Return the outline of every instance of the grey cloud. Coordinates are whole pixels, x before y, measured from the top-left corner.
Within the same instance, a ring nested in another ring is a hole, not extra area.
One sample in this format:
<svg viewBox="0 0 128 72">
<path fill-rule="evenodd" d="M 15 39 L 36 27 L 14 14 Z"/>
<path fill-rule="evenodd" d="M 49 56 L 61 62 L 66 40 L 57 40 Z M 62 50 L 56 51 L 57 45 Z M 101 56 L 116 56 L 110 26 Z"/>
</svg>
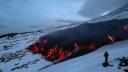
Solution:
<svg viewBox="0 0 128 72">
<path fill-rule="evenodd" d="M 127 3 L 128 3 L 128 0 L 122 0 L 124 1 L 120 0 L 85 0 L 85 3 L 79 12 L 78 11 L 79 15 L 80 15 L 84 17 L 88 17 L 92 18 L 93 17 L 97 17 L 102 13 L 106 12 L 107 11 L 111 11 L 118 8 Z"/>
</svg>

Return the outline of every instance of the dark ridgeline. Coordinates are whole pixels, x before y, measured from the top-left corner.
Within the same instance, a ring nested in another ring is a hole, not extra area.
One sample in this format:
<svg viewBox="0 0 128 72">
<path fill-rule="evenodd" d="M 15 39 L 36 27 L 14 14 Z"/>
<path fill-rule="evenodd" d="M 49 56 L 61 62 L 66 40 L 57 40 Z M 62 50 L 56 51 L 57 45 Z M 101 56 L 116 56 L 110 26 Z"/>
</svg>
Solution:
<svg viewBox="0 0 128 72">
<path fill-rule="evenodd" d="M 33 46 L 38 46 L 38 48 L 42 48 L 42 53 L 40 53 L 46 56 L 46 60 L 47 58 L 48 53 L 49 49 L 55 48 L 54 49 L 50 51 L 52 52 L 48 54 L 54 53 L 58 58 L 60 53 L 58 52 L 61 50 L 59 49 L 64 49 L 65 53 L 64 52 L 65 59 L 67 59 L 82 55 L 87 53 L 93 51 L 101 46 L 117 41 L 119 41 L 123 40 L 128 39 L 128 28 L 124 28 L 128 26 L 128 19 L 123 19 L 121 20 L 113 20 L 104 22 L 90 23 L 84 23 L 79 25 L 79 26 L 62 30 L 56 31 L 43 36 L 44 37 L 40 37 L 39 41 L 27 48 L 33 48 Z M 53 61 L 59 58 L 51 59 L 49 60 Z M 46 44 L 40 44 L 38 43 L 43 43 L 44 40 Z M 38 45 L 44 45 L 39 47 Z M 53 51 L 57 51 L 55 52 Z M 48 41 L 45 41 L 46 40 Z M 55 53 L 58 53 L 58 54 Z"/>
</svg>

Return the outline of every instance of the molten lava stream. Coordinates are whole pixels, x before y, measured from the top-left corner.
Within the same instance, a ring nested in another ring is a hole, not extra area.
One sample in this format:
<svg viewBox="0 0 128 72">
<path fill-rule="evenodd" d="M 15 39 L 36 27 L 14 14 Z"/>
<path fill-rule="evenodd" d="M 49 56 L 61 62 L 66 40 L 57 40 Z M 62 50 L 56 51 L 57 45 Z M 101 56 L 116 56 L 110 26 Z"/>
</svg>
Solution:
<svg viewBox="0 0 128 72">
<path fill-rule="evenodd" d="M 115 37 L 110 35 L 108 35 L 108 38 L 112 43 L 115 42 Z"/>
</svg>

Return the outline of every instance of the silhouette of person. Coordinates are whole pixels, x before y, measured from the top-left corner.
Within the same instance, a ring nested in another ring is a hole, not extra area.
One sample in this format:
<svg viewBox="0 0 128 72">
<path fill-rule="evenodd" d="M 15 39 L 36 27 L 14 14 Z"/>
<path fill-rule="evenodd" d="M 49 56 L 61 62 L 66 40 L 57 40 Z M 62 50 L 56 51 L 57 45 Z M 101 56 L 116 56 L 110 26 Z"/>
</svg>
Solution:
<svg viewBox="0 0 128 72">
<path fill-rule="evenodd" d="M 104 54 L 105 60 L 105 62 L 108 62 L 108 57 L 109 55 L 107 51 L 106 50 Z"/>
<path fill-rule="evenodd" d="M 109 54 L 106 50 L 104 54 L 105 59 L 105 63 L 104 61 L 102 65 L 105 67 L 109 66 L 113 66 L 114 65 L 110 65 L 108 60 Z"/>
</svg>

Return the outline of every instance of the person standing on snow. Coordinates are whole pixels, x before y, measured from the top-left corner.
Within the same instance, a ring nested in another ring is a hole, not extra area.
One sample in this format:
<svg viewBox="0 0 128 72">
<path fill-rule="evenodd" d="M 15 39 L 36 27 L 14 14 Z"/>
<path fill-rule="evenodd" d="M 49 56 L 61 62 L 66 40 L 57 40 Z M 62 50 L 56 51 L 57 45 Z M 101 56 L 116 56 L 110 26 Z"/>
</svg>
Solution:
<svg viewBox="0 0 128 72">
<path fill-rule="evenodd" d="M 105 60 L 105 62 L 108 62 L 108 58 L 109 54 L 106 50 L 104 54 Z"/>
<path fill-rule="evenodd" d="M 108 61 L 109 54 L 106 50 L 104 54 L 105 62 L 102 63 L 103 67 L 112 66 L 114 65 L 110 65 Z"/>
</svg>

